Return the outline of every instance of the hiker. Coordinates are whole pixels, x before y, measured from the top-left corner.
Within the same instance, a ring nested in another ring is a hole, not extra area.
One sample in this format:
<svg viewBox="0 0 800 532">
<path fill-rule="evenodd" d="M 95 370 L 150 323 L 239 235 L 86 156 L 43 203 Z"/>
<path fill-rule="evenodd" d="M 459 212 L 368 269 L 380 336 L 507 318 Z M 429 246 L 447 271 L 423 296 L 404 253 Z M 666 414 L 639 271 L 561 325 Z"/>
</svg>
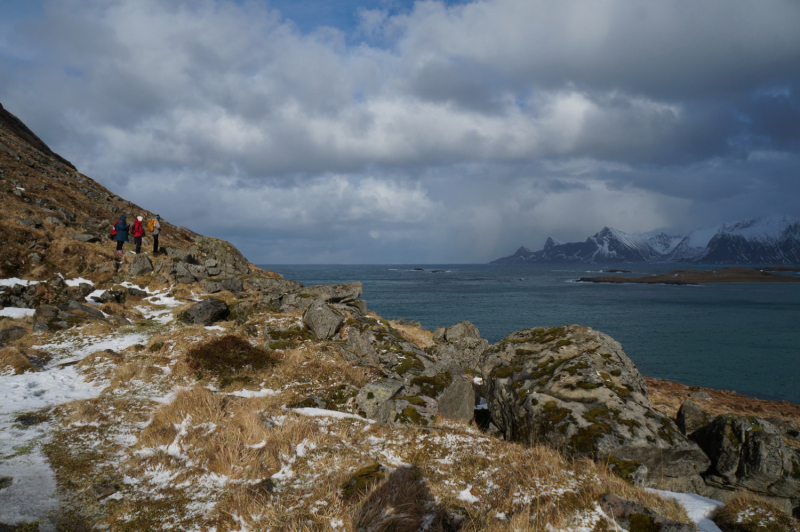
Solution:
<svg viewBox="0 0 800 532">
<path fill-rule="evenodd" d="M 143 217 L 138 215 L 133 224 L 132 229 L 135 245 L 135 253 L 139 254 L 141 250 L 142 238 L 144 235 L 144 228 L 142 223 Z"/>
<path fill-rule="evenodd" d="M 119 259 L 122 259 L 123 255 L 123 245 L 128 239 L 129 225 L 126 221 L 126 215 L 122 214 L 119 219 L 112 228 L 112 232 L 111 234 L 114 241 L 116 241 L 116 254 Z"/>
<path fill-rule="evenodd" d="M 153 237 L 153 253 L 157 255 L 159 248 L 159 237 L 161 228 L 160 219 L 160 215 L 156 214 L 154 218 L 149 221 L 147 229 Z"/>
</svg>

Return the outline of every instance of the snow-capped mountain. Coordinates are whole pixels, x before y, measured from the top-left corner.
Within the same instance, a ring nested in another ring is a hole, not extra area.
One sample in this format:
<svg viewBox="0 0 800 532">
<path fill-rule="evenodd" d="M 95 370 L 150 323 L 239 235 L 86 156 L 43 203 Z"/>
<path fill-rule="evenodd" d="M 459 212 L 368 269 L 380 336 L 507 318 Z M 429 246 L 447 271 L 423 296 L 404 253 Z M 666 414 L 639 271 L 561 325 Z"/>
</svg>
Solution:
<svg viewBox="0 0 800 532">
<path fill-rule="evenodd" d="M 496 260 L 491 263 L 614 263 L 637 262 L 691 262 L 721 264 L 800 264 L 800 220 L 786 216 L 763 217 L 700 228 L 685 234 L 671 234 L 663 229 L 642 234 L 631 234 L 606 227 L 583 242 L 565 243 L 548 237 L 542 250 L 533 251 L 521 246 L 513 255 Z"/>
</svg>

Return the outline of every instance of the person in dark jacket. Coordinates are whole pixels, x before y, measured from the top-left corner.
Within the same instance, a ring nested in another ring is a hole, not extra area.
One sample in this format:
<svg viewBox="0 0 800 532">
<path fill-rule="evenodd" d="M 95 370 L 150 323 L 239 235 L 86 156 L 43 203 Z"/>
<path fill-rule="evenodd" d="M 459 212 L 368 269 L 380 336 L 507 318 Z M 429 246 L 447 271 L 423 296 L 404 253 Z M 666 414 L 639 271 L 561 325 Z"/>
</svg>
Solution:
<svg viewBox="0 0 800 532">
<path fill-rule="evenodd" d="M 139 254 L 141 250 L 142 240 L 145 232 L 142 221 L 143 221 L 143 217 L 138 215 L 132 226 L 132 233 L 134 238 L 135 246 L 135 253 Z"/>
<path fill-rule="evenodd" d="M 123 244 L 128 241 L 129 230 L 130 226 L 126 221 L 126 216 L 124 213 L 114 225 L 116 232 L 114 239 L 116 242 L 116 253 L 118 258 L 122 260 L 123 254 Z"/>
<path fill-rule="evenodd" d="M 156 254 L 159 252 L 159 236 L 161 232 L 161 226 L 160 219 L 161 221 L 160 215 L 156 214 L 154 219 L 151 221 L 152 227 L 150 232 L 153 238 L 153 253 Z"/>
</svg>

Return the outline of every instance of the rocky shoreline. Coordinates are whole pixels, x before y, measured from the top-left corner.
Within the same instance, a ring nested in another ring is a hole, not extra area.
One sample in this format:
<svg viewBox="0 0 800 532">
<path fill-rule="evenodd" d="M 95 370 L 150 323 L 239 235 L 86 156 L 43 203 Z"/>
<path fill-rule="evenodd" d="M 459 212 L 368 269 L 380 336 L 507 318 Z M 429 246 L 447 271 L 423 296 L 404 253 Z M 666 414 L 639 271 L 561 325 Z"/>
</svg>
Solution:
<svg viewBox="0 0 800 532">
<path fill-rule="evenodd" d="M 799 270 L 794 267 L 777 267 L 759 268 L 729 267 L 719 269 L 707 270 L 676 269 L 664 274 L 635 277 L 609 276 L 585 277 L 578 278 L 577 282 L 624 284 L 628 283 L 645 284 L 690 285 L 717 283 L 748 283 L 753 282 L 764 283 L 791 283 L 800 282 L 800 277 L 776 274 L 771 272 L 781 271 L 794 272 Z"/>
</svg>

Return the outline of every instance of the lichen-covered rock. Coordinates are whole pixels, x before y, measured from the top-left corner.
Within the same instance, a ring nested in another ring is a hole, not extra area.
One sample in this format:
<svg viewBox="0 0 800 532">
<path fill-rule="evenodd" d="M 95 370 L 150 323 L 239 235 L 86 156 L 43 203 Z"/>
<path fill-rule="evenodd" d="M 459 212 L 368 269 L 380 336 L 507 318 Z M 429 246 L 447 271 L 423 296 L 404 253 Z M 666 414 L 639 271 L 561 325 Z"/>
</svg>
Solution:
<svg viewBox="0 0 800 532">
<path fill-rule="evenodd" d="M 223 301 L 213 297 L 210 297 L 202 301 L 193 305 L 179 314 L 178 319 L 187 323 L 207 326 L 224 319 L 229 315 L 230 311 L 228 305 Z"/>
<path fill-rule="evenodd" d="M 381 367 L 387 379 L 368 384 L 359 392 L 356 401 L 364 415 L 385 424 L 431 424 L 435 415 L 441 415 L 453 419 L 472 420 L 474 413 L 475 396 L 471 380 L 466 376 L 460 364 L 451 359 L 435 361 L 415 345 L 405 340 L 393 329 L 364 318 L 349 323 L 344 353 L 353 361 Z M 376 393 L 374 387 L 384 390 L 390 389 L 391 393 Z"/>
<path fill-rule="evenodd" d="M 650 482 L 665 477 L 690 477 L 706 471 L 710 461 L 697 445 L 681 434 L 671 419 L 653 408 L 647 396 L 646 384 L 633 363 L 625 354 L 620 344 L 608 336 L 586 327 L 572 325 L 566 327 L 525 329 L 511 334 L 485 352 L 482 370 L 486 398 L 493 421 L 508 439 L 528 444 L 545 443 L 574 455 L 631 461 L 646 465 Z"/>
<path fill-rule="evenodd" d="M 303 315 L 303 322 L 311 331 L 317 340 L 322 340 L 330 338 L 336 334 L 344 323 L 344 317 L 339 313 L 330 308 L 323 299 L 317 299 L 311 304 Z"/>
<path fill-rule="evenodd" d="M 133 259 L 128 268 L 129 274 L 134 277 L 153 272 L 154 268 L 152 262 L 146 254 L 140 253 Z"/>
<path fill-rule="evenodd" d="M 765 494 L 787 498 L 800 498 L 800 453 L 786 446 L 782 437 L 781 431 L 765 420 L 754 416 L 738 416 L 731 413 L 715 417 L 711 423 L 695 432 L 692 436 L 713 462 L 704 480 L 709 484 L 729 489 L 743 488 Z"/>
</svg>

